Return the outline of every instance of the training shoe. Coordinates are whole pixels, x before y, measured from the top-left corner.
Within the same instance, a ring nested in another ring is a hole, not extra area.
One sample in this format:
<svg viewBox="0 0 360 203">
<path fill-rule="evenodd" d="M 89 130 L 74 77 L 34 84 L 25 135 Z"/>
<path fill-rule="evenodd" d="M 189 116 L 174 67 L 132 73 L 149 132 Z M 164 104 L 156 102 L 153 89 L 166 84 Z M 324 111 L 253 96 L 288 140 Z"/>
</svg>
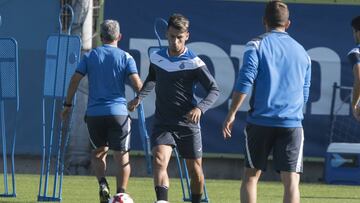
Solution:
<svg viewBox="0 0 360 203">
<path fill-rule="evenodd" d="M 170 203 L 168 201 L 162 200 L 158 200 L 160 201 L 155 201 L 155 203 Z"/>
<path fill-rule="evenodd" d="M 100 197 L 100 203 L 108 203 L 110 199 L 110 195 L 111 197 L 109 187 L 108 188 L 107 184 L 101 184 L 100 187 L 99 195 Z"/>
</svg>

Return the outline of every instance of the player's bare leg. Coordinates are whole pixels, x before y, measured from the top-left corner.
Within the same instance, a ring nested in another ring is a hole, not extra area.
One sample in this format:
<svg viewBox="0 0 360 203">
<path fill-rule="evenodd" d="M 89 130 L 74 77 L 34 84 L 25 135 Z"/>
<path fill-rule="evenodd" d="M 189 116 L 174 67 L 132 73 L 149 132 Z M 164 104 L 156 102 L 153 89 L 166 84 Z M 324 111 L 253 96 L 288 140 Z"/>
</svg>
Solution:
<svg viewBox="0 0 360 203">
<path fill-rule="evenodd" d="M 186 162 L 189 173 L 191 180 L 191 190 L 193 203 L 196 202 L 200 202 L 202 194 L 203 194 L 204 181 L 204 177 L 202 167 L 202 159 L 200 158 L 196 159 L 186 159 Z"/>
<path fill-rule="evenodd" d="M 100 202 L 102 203 L 107 203 L 110 197 L 110 191 L 105 177 L 106 165 L 106 160 L 108 149 L 109 148 L 104 146 L 96 149 L 92 151 L 91 157 L 91 161 L 94 172 L 98 180 L 100 189 L 99 188 Z"/>
<path fill-rule="evenodd" d="M 129 160 L 129 154 L 128 152 L 118 151 L 114 151 L 114 160 L 116 164 L 117 168 L 116 180 L 117 186 L 117 193 L 124 193 L 127 187 L 127 186 L 131 171 L 131 168 Z"/>
<path fill-rule="evenodd" d="M 167 202 L 167 194 L 169 186 L 169 179 L 167 171 L 168 164 L 171 157 L 172 149 L 172 147 L 168 145 L 158 145 L 153 148 L 153 164 L 154 184 L 157 197 L 157 200 L 166 200 Z"/>
<path fill-rule="evenodd" d="M 240 191 L 240 198 L 242 203 L 256 203 L 257 199 L 257 184 L 261 174 L 261 170 L 249 168 L 247 168 L 245 166 L 244 171 L 243 178 Z"/>
<path fill-rule="evenodd" d="M 300 178 L 300 174 L 299 174 L 295 172 L 287 172 L 281 171 L 280 174 L 280 176 L 284 186 L 284 193 L 283 202 L 286 203 L 299 203 L 300 201 L 300 195 L 299 186 Z"/>
<path fill-rule="evenodd" d="M 99 178 L 105 177 L 106 163 L 106 159 L 107 155 L 108 147 L 100 147 L 98 148 L 93 150 L 92 153 L 92 158 L 91 160 L 95 175 L 96 176 L 99 181 L 101 179 Z"/>
</svg>

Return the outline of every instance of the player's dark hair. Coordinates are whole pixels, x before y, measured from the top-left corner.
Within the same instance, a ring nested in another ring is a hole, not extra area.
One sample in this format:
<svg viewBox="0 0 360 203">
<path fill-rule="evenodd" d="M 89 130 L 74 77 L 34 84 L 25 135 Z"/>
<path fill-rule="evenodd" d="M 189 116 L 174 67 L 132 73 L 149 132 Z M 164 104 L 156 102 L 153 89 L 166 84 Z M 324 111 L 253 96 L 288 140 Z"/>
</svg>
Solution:
<svg viewBox="0 0 360 203">
<path fill-rule="evenodd" d="M 187 18 L 181 14 L 174 13 L 176 14 L 171 15 L 168 21 L 168 27 L 166 28 L 172 27 L 180 31 L 184 32 L 188 31 L 189 26 L 189 22 L 188 18 Z"/>
<path fill-rule="evenodd" d="M 358 17 L 353 18 L 351 22 L 351 23 L 352 29 L 353 27 L 356 31 L 360 31 L 360 16 L 356 16 Z"/>
<path fill-rule="evenodd" d="M 269 27 L 272 28 L 280 27 L 284 27 L 289 19 L 289 11 L 287 5 L 283 2 L 279 0 L 275 0 L 267 3 L 265 10 L 265 13 L 264 20 Z"/>
</svg>

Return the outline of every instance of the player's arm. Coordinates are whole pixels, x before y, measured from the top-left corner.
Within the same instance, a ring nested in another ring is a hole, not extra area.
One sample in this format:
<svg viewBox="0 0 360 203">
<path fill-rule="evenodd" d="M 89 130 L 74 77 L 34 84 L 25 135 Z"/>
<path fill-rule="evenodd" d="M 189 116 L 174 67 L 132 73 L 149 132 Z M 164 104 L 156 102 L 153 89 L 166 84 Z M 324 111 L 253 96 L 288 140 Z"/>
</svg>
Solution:
<svg viewBox="0 0 360 203">
<path fill-rule="evenodd" d="M 360 63 L 358 63 L 353 66 L 354 83 L 353 86 L 352 102 L 352 106 L 353 112 L 355 118 L 360 121 L 360 108 L 359 104 L 360 100 Z"/>
<path fill-rule="evenodd" d="M 353 69 L 353 73 L 354 79 L 352 97 L 352 108 L 354 117 L 359 121 L 360 121 L 360 109 L 359 105 L 360 99 L 360 59 L 360 53 L 358 49 L 353 49 L 353 50 L 349 52 L 348 57 Z"/>
<path fill-rule="evenodd" d="M 238 110 L 241 106 L 246 97 L 246 94 L 240 92 L 234 91 L 232 96 L 232 100 L 229 111 L 225 120 L 223 124 L 223 135 L 225 139 L 230 138 L 234 120 L 235 120 L 235 116 Z"/>
<path fill-rule="evenodd" d="M 154 68 L 152 64 L 150 64 L 149 71 L 149 73 L 140 90 L 137 95 L 133 100 L 128 103 L 128 110 L 130 111 L 134 111 L 136 107 L 140 104 L 141 100 L 147 96 L 154 88 L 156 84 L 156 73 Z"/>
<path fill-rule="evenodd" d="M 142 82 L 139 76 L 135 61 L 134 59 L 129 53 L 125 52 L 126 62 L 126 73 L 130 79 L 131 85 L 135 92 L 138 93 L 140 90 L 142 86 Z"/>
<path fill-rule="evenodd" d="M 308 58 L 309 61 L 308 66 L 306 72 L 304 83 L 303 92 L 304 99 L 304 103 L 307 103 L 309 96 L 310 92 L 311 78 L 311 60 L 309 56 Z"/>
<path fill-rule="evenodd" d="M 219 96 L 219 88 L 215 80 L 207 68 L 206 65 L 202 66 L 203 67 L 198 68 L 198 79 L 200 83 L 205 89 L 207 91 L 207 95 L 200 101 L 196 107 L 201 110 L 202 113 L 204 113 L 215 103 Z"/>
<path fill-rule="evenodd" d="M 156 84 L 156 71 L 154 66 L 152 65 L 154 64 L 150 64 L 149 71 L 149 72 L 145 81 L 142 87 L 137 96 L 137 98 L 139 98 L 141 100 L 147 96 L 154 88 Z"/>
<path fill-rule="evenodd" d="M 128 53 L 125 53 L 126 59 L 126 71 L 129 78 L 131 82 L 131 84 L 135 92 L 138 93 L 142 87 L 142 82 L 138 74 L 136 63 L 132 56 Z"/>
<path fill-rule="evenodd" d="M 250 41 L 246 46 L 243 59 L 243 63 L 238 75 L 238 79 L 237 79 L 232 97 L 232 102 L 228 113 L 223 123 L 223 127 L 222 131 L 223 133 L 223 137 L 226 139 L 231 137 L 231 133 L 236 114 L 238 110 L 241 106 L 246 97 L 247 94 L 251 92 L 253 84 L 257 76 L 258 70 L 258 56 L 257 51 L 259 43 L 258 41 Z"/>
<path fill-rule="evenodd" d="M 360 63 L 353 65 L 354 84 L 353 85 L 353 94 L 352 103 L 353 109 L 358 103 L 359 105 L 360 99 Z"/>
<path fill-rule="evenodd" d="M 63 111 L 61 113 L 61 117 L 63 120 L 67 119 L 68 116 L 70 112 L 70 110 L 72 106 L 72 102 L 75 95 L 77 89 L 81 80 L 81 79 L 85 76 L 78 72 L 75 72 L 72 77 L 70 81 L 69 86 L 67 92 L 66 98 L 65 98 Z"/>
<path fill-rule="evenodd" d="M 205 113 L 216 101 L 219 96 L 219 89 L 217 84 L 215 80 L 206 67 L 206 65 L 200 60 L 202 66 L 197 69 L 197 77 L 201 85 L 206 89 L 208 94 L 198 103 L 196 107 L 195 107 L 186 114 L 188 122 L 197 123 L 201 120 L 200 119 L 201 115 Z"/>
<path fill-rule="evenodd" d="M 78 87 L 81 80 L 87 73 L 87 62 L 89 55 L 89 53 L 85 53 L 83 57 L 78 66 L 70 81 L 68 88 L 66 97 L 64 103 L 64 107 L 60 115 L 62 120 L 66 120 L 68 117 L 71 110 L 73 99 L 77 90 Z"/>
<path fill-rule="evenodd" d="M 143 85 L 141 80 L 138 74 L 136 73 L 132 73 L 134 74 L 130 74 L 129 77 L 130 80 L 133 88 L 136 93 L 139 93 L 142 87 L 142 85 Z"/>
</svg>

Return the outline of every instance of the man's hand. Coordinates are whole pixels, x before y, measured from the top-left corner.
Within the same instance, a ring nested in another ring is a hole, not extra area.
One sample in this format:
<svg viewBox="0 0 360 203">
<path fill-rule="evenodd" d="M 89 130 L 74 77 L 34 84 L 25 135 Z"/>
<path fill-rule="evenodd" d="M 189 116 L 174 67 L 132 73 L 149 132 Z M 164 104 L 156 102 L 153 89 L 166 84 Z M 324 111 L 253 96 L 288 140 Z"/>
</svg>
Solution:
<svg viewBox="0 0 360 203">
<path fill-rule="evenodd" d="M 354 116 L 356 120 L 360 121 L 360 106 L 358 105 L 354 105 L 356 106 L 353 106 L 352 110 L 353 108 L 353 116 Z"/>
<path fill-rule="evenodd" d="M 222 130 L 224 139 L 232 138 L 231 137 L 231 133 L 233 125 L 235 118 L 235 116 L 231 114 L 228 114 L 223 124 L 223 128 Z"/>
<path fill-rule="evenodd" d="M 67 106 L 64 106 L 60 116 L 62 120 L 63 121 L 67 120 L 69 115 L 71 111 L 71 107 Z"/>
<path fill-rule="evenodd" d="M 137 107 L 140 103 L 142 101 L 137 97 L 135 98 L 129 102 L 128 101 L 127 108 L 130 112 L 133 112 Z"/>
<path fill-rule="evenodd" d="M 200 109 L 196 107 L 194 108 L 189 112 L 188 113 L 186 116 L 187 118 L 187 122 L 194 123 L 196 124 L 197 123 L 201 120 L 200 119 L 202 113 Z"/>
</svg>

